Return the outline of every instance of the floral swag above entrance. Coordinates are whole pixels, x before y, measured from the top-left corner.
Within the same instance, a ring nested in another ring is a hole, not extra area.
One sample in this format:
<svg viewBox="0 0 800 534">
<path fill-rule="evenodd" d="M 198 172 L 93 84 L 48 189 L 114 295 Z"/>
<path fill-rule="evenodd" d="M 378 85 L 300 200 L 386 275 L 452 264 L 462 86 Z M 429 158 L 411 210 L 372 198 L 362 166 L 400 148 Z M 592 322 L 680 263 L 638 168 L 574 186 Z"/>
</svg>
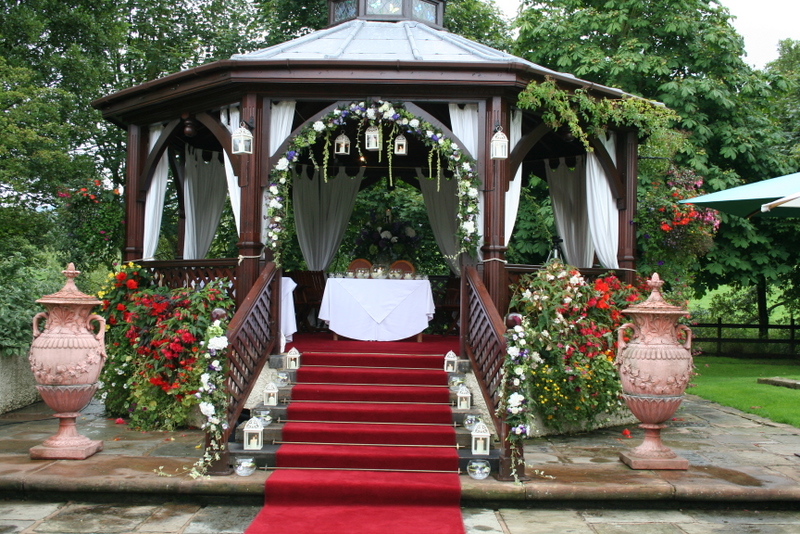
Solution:
<svg viewBox="0 0 800 534">
<path fill-rule="evenodd" d="M 281 252 L 286 239 L 285 221 L 289 199 L 289 189 L 295 165 L 301 156 L 310 154 L 312 162 L 327 182 L 327 170 L 332 138 L 349 121 L 358 122 L 358 137 L 356 148 L 362 156 L 361 138 L 364 130 L 372 126 L 378 126 L 383 146 L 379 156 L 385 147 L 388 163 L 388 180 L 392 180 L 391 166 L 396 136 L 403 134 L 410 134 L 421 140 L 428 149 L 428 180 L 442 180 L 442 161 L 458 182 L 458 228 L 456 236 L 460 245 L 455 256 L 466 253 L 474 257 L 479 243 L 478 225 L 480 180 L 477 171 L 477 162 L 433 125 L 404 109 L 401 103 L 391 103 L 382 101 L 368 102 L 360 101 L 338 108 L 302 128 L 300 132 L 292 138 L 285 153 L 278 161 L 271 172 L 269 189 L 270 197 L 267 209 L 269 223 L 265 245 L 272 249 L 276 263 L 280 265 Z M 319 165 L 308 148 L 319 141 L 323 141 L 323 162 Z"/>
</svg>

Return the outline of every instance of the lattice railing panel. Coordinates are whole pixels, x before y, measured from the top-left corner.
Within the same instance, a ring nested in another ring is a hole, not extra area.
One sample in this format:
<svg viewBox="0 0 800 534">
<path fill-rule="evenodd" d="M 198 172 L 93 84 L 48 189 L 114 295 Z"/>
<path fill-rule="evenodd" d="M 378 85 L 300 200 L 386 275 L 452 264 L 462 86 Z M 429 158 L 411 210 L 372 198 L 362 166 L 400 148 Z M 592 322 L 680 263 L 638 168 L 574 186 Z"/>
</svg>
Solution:
<svg viewBox="0 0 800 534">
<path fill-rule="evenodd" d="M 215 280 L 225 278 L 229 280 L 227 291 L 230 297 L 235 299 L 236 291 L 236 271 L 238 264 L 237 259 L 223 259 L 213 260 L 206 259 L 200 260 L 152 261 L 145 261 L 141 263 L 143 268 L 149 271 L 159 286 L 174 288 L 188 288 L 201 287 Z"/>
</svg>

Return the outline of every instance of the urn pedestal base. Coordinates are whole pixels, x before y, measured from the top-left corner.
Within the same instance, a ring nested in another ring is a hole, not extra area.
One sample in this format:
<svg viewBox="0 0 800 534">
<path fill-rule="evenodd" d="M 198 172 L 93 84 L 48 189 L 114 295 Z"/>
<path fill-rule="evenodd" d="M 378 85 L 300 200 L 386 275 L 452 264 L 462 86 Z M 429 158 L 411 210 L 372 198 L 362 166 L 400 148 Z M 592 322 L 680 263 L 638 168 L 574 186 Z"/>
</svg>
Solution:
<svg viewBox="0 0 800 534">
<path fill-rule="evenodd" d="M 659 424 L 642 424 L 638 426 L 646 431 L 643 442 L 637 447 L 629 451 L 619 453 L 620 460 L 632 469 L 641 470 L 688 470 L 689 462 L 675 453 L 669 448 L 663 445 L 660 436 L 660 431 L 667 425 Z"/>
<path fill-rule="evenodd" d="M 56 434 L 46 439 L 42 444 L 29 449 L 31 459 L 54 459 L 83 460 L 102 450 L 104 441 L 92 440 L 79 434 L 76 428 L 76 420 L 80 415 L 79 411 L 88 404 L 97 388 L 97 383 L 85 385 L 59 386 L 38 385 L 37 387 L 43 399 L 49 407 L 58 412 L 54 415 L 59 421 L 59 427 Z"/>
</svg>

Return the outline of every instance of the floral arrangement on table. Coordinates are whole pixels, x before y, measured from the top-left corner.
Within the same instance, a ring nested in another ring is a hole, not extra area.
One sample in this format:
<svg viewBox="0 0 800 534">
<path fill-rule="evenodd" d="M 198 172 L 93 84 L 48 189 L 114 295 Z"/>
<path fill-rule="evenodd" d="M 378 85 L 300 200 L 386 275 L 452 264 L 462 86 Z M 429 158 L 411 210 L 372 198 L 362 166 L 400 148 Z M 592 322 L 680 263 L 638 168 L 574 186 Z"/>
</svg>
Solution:
<svg viewBox="0 0 800 534">
<path fill-rule="evenodd" d="M 107 415 L 127 416 L 131 427 L 144 430 L 169 430 L 191 424 L 196 407 L 203 401 L 197 396 L 207 385 L 212 372 L 222 372 L 223 365 L 218 362 L 210 368 L 203 350 L 204 337 L 211 323 L 212 310 L 219 308 L 229 313 L 234 307 L 225 289 L 226 280 L 222 279 L 207 283 L 202 288 L 173 290 L 151 286 L 149 274 L 136 264 L 129 263 L 109 275 L 108 282 L 98 296 L 103 302 L 103 314 L 108 322 L 106 335 L 108 359 L 101 375 L 101 384 L 98 391 L 105 403 Z"/>
<path fill-rule="evenodd" d="M 337 108 L 301 130 L 290 142 L 287 150 L 271 171 L 267 212 L 269 222 L 266 245 L 273 250 L 276 263 L 280 264 L 280 255 L 286 235 L 285 223 L 293 165 L 304 155 L 308 155 L 326 181 L 328 177 L 327 167 L 329 162 L 332 139 L 348 121 L 355 121 L 358 125 L 356 149 L 362 156 L 361 137 L 367 126 L 379 126 L 383 143 L 379 155 L 385 150 L 389 164 L 389 180 L 392 180 L 392 159 L 394 152 L 394 141 L 398 134 L 412 135 L 420 139 L 428 149 L 428 178 L 442 180 L 443 162 L 458 181 L 459 201 L 457 238 L 461 244 L 455 255 L 465 252 L 474 255 L 479 242 L 477 221 L 480 184 L 476 161 L 462 152 L 460 147 L 433 125 L 417 117 L 397 103 L 381 101 L 360 101 Z M 323 154 L 321 164 L 316 161 L 310 147 L 318 142 L 323 142 Z"/>
<path fill-rule="evenodd" d="M 387 221 L 379 225 L 373 213 L 370 219 L 362 229 L 355 241 L 355 247 L 353 251 L 353 257 L 370 259 L 373 263 L 389 265 L 393 261 L 402 259 L 417 263 L 417 251 L 421 237 L 409 222 L 397 221 L 393 222 Z"/>
<path fill-rule="evenodd" d="M 636 218 L 638 243 L 641 250 L 640 261 L 637 270 L 646 277 L 657 271 L 662 279 L 668 282 L 672 291 L 679 299 L 684 300 L 683 291 L 690 284 L 693 272 L 699 268 L 698 259 L 706 254 L 713 245 L 713 239 L 721 223 L 715 210 L 678 202 L 699 195 L 704 180 L 689 169 L 677 169 L 673 167 L 667 173 L 665 179 L 640 186 L 638 202 L 639 206 Z"/>
<path fill-rule="evenodd" d="M 553 259 L 540 271 L 522 277 L 514 287 L 510 306 L 521 314 L 521 322 L 507 332 L 507 353 L 503 369 L 503 399 L 498 414 L 510 427 L 509 439 L 517 442 L 531 436 L 534 412 L 539 412 L 546 425 L 559 430 L 581 428 L 601 414 L 612 414 L 623 405 L 620 400 L 621 388 L 615 365 L 616 330 L 624 319 L 620 311 L 639 300 L 639 292 L 632 286 L 624 284 L 613 275 L 603 276 L 589 283 L 576 268 Z"/>
</svg>

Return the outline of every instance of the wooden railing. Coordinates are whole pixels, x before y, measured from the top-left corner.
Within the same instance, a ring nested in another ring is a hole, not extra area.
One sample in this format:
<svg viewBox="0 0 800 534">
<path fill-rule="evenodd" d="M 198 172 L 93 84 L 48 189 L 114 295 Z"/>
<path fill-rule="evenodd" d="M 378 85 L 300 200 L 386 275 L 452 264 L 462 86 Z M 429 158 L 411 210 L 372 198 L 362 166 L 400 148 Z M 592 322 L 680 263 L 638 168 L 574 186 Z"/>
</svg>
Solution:
<svg viewBox="0 0 800 534">
<path fill-rule="evenodd" d="M 230 297 L 235 300 L 236 292 L 236 270 L 238 265 L 237 258 L 221 259 L 184 260 L 166 261 L 145 261 L 141 262 L 142 267 L 151 273 L 157 285 L 173 288 L 179 288 L 183 287 L 192 288 L 204 285 L 212 281 L 222 278 L 227 278 L 230 282 L 227 287 L 227 291 Z"/>
<path fill-rule="evenodd" d="M 764 325 L 752 324 L 724 323 L 721 318 L 714 322 L 689 324 L 693 331 L 693 344 L 702 346 L 703 352 L 715 352 L 718 356 L 726 353 L 769 357 L 782 356 L 795 356 L 800 340 L 798 333 L 800 326 L 792 318 L 789 324 L 770 324 Z M 736 350 L 726 350 L 723 344 L 733 344 Z M 785 347 L 785 351 L 777 351 L 771 348 L 777 346 Z M 746 336 L 747 331 L 757 331 L 756 336 Z M 740 335 L 729 335 L 737 331 L 741 331 Z"/>
<path fill-rule="evenodd" d="M 275 264 L 271 262 L 265 265 L 256 282 L 237 311 L 230 323 L 227 333 L 229 343 L 228 370 L 225 383 L 228 396 L 227 422 L 228 428 L 224 434 L 223 439 L 225 443 L 235 428 L 239 417 L 261 371 L 278 342 L 280 281 L 281 277 Z M 221 457 L 209 470 L 209 474 L 229 474 L 227 447 Z"/>
<path fill-rule="evenodd" d="M 506 356 L 506 340 L 504 336 L 506 329 L 503 319 L 491 299 L 478 271 L 473 267 L 466 267 L 462 276 L 461 301 L 461 331 L 462 349 L 468 356 L 497 431 L 501 446 L 501 452 L 499 480 L 513 480 L 513 472 L 524 474 L 524 460 L 522 448 L 518 447 L 513 457 L 517 465 L 512 465 L 512 447 L 507 439 L 509 431 L 508 426 L 503 419 L 497 416 L 497 411 L 502 401 L 501 372 Z"/>
<path fill-rule="evenodd" d="M 506 264 L 507 285 L 514 285 L 518 283 L 521 276 L 525 274 L 535 273 L 544 267 L 541 265 Z M 620 279 L 624 281 L 627 270 L 621 269 L 589 268 L 579 268 L 580 272 L 585 279 L 592 280 L 603 275 L 610 273 L 614 274 Z"/>
</svg>

